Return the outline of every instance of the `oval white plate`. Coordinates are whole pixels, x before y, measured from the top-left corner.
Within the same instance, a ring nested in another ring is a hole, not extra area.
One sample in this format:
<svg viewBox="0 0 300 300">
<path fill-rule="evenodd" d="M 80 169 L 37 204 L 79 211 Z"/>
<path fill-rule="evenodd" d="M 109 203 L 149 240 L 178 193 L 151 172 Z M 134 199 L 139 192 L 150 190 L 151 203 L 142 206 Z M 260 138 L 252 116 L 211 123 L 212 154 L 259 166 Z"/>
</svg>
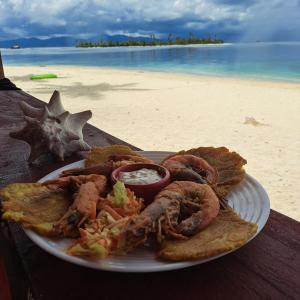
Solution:
<svg viewBox="0 0 300 300">
<path fill-rule="evenodd" d="M 157 259 L 155 253 L 145 247 L 138 249 L 131 253 L 125 256 L 117 256 L 111 257 L 101 260 L 90 260 L 85 258 L 70 256 L 64 252 L 72 240 L 70 239 L 54 239 L 43 237 L 28 229 L 24 229 L 29 238 L 44 250 L 53 255 L 66 261 L 79 265 L 96 269 L 121 272 L 148 272 L 165 271 L 183 268 L 207 262 L 228 254 L 228 252 L 206 259 L 180 262 L 170 262 Z M 227 197 L 229 204 L 243 219 L 256 223 L 258 226 L 258 230 L 255 236 L 262 230 L 268 218 L 270 211 L 270 205 L 268 196 L 262 185 L 249 175 L 246 175 L 245 180 Z M 63 167 L 51 173 L 39 180 L 40 183 L 58 177 L 60 173 L 64 170 L 77 167 L 82 167 L 85 162 L 82 160 Z M 158 162 L 171 153 L 171 152 L 142 151 L 143 156 Z"/>
</svg>

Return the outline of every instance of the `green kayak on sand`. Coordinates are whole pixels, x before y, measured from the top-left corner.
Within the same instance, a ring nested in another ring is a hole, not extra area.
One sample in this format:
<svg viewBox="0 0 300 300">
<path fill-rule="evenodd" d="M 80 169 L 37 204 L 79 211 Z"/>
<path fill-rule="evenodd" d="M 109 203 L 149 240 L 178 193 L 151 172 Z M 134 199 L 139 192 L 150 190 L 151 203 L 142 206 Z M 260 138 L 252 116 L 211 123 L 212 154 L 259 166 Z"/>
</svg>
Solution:
<svg viewBox="0 0 300 300">
<path fill-rule="evenodd" d="M 48 74 L 33 75 L 29 78 L 32 80 L 43 79 L 53 78 L 55 78 L 59 77 L 55 74 L 50 73 Z"/>
</svg>

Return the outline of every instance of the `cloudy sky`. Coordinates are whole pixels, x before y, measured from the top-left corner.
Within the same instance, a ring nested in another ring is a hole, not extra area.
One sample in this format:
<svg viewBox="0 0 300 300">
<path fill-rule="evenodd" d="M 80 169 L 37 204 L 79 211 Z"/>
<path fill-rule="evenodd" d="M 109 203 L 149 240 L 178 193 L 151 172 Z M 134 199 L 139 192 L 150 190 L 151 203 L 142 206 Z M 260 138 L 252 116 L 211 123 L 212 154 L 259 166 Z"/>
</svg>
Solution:
<svg viewBox="0 0 300 300">
<path fill-rule="evenodd" d="M 199 36 L 212 35 L 216 34 L 227 41 L 254 41 L 258 40 L 265 41 L 300 40 L 300 0 L 173 0 L 49 0 L 45 1 L 39 0 L 0 0 L 0 39 L 4 40 L 22 37 L 38 37 L 44 39 L 51 37 L 70 36 L 80 39 L 93 38 L 106 34 L 123 34 L 131 36 L 148 36 L 153 33 L 158 37 L 166 37 L 170 32 L 175 36 L 184 36 L 191 32 Z"/>
</svg>

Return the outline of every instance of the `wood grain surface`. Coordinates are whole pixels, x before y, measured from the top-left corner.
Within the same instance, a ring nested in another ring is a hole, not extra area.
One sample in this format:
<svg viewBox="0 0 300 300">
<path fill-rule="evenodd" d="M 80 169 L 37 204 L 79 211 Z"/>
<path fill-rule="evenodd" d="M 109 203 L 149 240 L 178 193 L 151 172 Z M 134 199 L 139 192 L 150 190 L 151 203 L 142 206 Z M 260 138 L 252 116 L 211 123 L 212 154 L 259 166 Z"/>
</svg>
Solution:
<svg viewBox="0 0 300 300">
<path fill-rule="evenodd" d="M 35 299 L 129 299 L 229 299 L 300 299 L 300 223 L 272 210 L 270 217 L 264 229 L 255 239 L 234 253 L 205 264 L 185 269 L 167 272 L 142 274 L 127 274 L 98 271 L 70 264 L 48 254 L 31 242 L 25 234 L 20 226 L 15 224 L 9 224 L 11 236 L 32 292 Z M 80 159 L 80 155 L 71 157 L 64 163 L 53 163 L 42 168 L 35 168 L 28 165 L 26 160 L 29 152 L 28 146 L 24 143 L 10 138 L 8 133 L 22 126 L 22 115 L 18 106 L 18 101 L 25 100 L 30 104 L 38 107 L 45 105 L 40 101 L 21 91 L 0 92 L 0 186 L 15 182 L 28 182 L 36 180 L 61 166 Z M 90 125 L 86 125 L 84 129 L 84 135 L 87 142 L 94 145 L 126 144 L 126 143 Z"/>
</svg>

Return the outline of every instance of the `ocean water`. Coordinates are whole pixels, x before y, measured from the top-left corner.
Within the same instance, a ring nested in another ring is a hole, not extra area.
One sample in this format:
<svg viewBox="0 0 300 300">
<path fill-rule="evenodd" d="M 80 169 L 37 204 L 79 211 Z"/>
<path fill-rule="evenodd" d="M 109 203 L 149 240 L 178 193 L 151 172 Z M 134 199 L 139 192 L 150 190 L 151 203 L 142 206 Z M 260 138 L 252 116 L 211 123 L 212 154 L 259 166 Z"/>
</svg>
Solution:
<svg viewBox="0 0 300 300">
<path fill-rule="evenodd" d="M 211 45 L 172 46 L 150 47 L 129 47 L 107 48 L 75 48 L 71 47 L 53 48 L 28 48 L 12 50 L 13 49 L 1 49 L 4 64 L 13 65 L 71 65 L 94 66 L 116 68 L 133 69 L 206 75 L 230 77 L 239 77 L 259 79 L 278 80 L 283 80 L 296 82 L 300 82 L 300 42 L 265 43 L 260 42 L 256 43 L 233 44 Z"/>
</svg>

